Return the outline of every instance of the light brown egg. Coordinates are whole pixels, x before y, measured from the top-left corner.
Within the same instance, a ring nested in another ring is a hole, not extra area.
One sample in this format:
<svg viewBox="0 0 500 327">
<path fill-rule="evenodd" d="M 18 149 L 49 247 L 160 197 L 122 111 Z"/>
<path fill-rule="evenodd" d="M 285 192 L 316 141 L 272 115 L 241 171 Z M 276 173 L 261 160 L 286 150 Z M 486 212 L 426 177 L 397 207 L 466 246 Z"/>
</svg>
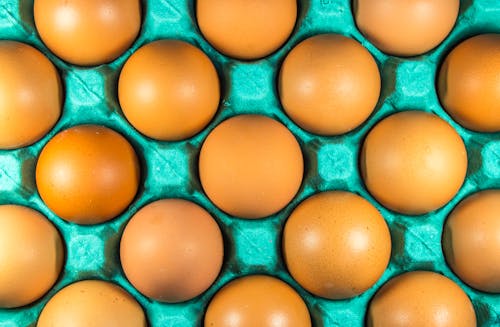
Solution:
<svg viewBox="0 0 500 327">
<path fill-rule="evenodd" d="M 468 39 L 456 46 L 447 56 L 439 72 L 438 91 L 441 102 L 446 111 L 461 125 L 472 130 L 483 132 L 500 132 L 500 34 L 483 34 Z"/>
<path fill-rule="evenodd" d="M 283 248 L 285 262 L 293 278 L 304 288 L 315 295 L 330 299 L 343 299 L 352 297 L 362 293 L 372 286 L 382 275 L 388 264 L 391 252 L 391 238 L 387 224 L 376 208 L 363 198 L 353 193 L 341 191 L 331 191 L 314 195 L 304 201 L 292 212 L 285 225 L 283 237 Z"/>
<path fill-rule="evenodd" d="M 62 269 L 64 262 L 64 249 L 62 239 L 56 228 L 39 212 L 27 207 L 16 205 L 0 205 L 0 260 L 1 264 L 0 275 L 0 308 L 10 308 L 24 306 L 42 297 L 55 283 Z"/>
<path fill-rule="evenodd" d="M 306 327 L 311 326 L 311 319 L 306 305 L 300 296 L 294 289 L 284 282 L 276 278 L 264 275 L 251 275 L 231 281 L 215 294 L 208 306 L 205 316 L 204 323 L 205 327 L 215 326 L 222 327 L 253 327 L 257 326 L 268 327 Z"/>
<path fill-rule="evenodd" d="M 422 326 L 431 327 L 476 327 L 476 318 L 473 306 L 466 294 L 456 283 L 444 276 L 437 273 L 426 271 L 415 271 L 400 275 L 390 280 L 377 292 L 369 305 L 367 316 L 367 327 L 383 327 L 387 326 L 396 327 L 418 327 Z"/>
<path fill-rule="evenodd" d="M 140 174 L 139 163 L 135 151 L 125 138 L 118 133 L 104 126 L 90 125 L 83 125 L 70 128 L 54 136 L 42 150 L 38 159 L 36 170 L 36 182 L 39 194 L 45 203 L 56 215 L 66 220 L 80 224 L 91 224 L 102 223 L 115 217 L 127 208 L 133 199 L 138 189 Z"/>
<path fill-rule="evenodd" d="M 218 276 L 222 265 L 224 252 L 222 234 L 217 224 L 207 211 L 196 204 L 182 199 L 164 199 L 148 204 L 137 212 L 128 223 L 124 231 L 120 245 L 120 253 L 121 263 L 126 276 L 136 289 L 145 295 L 156 300 L 169 303 L 187 301 L 199 295 L 209 288 Z"/>
<path fill-rule="evenodd" d="M 460 279 L 471 286 L 485 292 L 500 293 L 500 262 L 499 258 L 500 250 L 500 189 L 493 189 L 476 193 L 463 200 L 452 212 L 445 223 L 443 235 L 443 249 L 447 263 Z"/>
<path fill-rule="evenodd" d="M 452 29 L 458 16 L 460 0 L 353 0 L 353 12 L 356 24 L 359 29 L 369 41 L 382 51 L 392 55 L 403 56 L 413 56 L 425 53 L 437 46 L 445 39 Z"/>
<path fill-rule="evenodd" d="M 199 159 L 199 171 L 201 183 L 205 192 L 212 202 L 222 210 L 231 215 L 243 218 L 262 218 L 278 212 L 290 202 L 299 189 L 303 176 L 303 159 L 301 149 L 293 134 L 283 125 L 277 121 L 267 117 L 258 115 L 240 115 L 226 120 L 219 125 L 208 135 L 201 148 Z"/>
<path fill-rule="evenodd" d="M 147 323 L 145 315 L 139 303 L 129 294 L 119 286 L 109 282 L 97 280 L 84 280 L 68 285 L 55 294 L 47 303 L 40 314 L 36 327 L 108 327 L 112 326 L 129 327 L 146 327 Z"/>
<path fill-rule="evenodd" d="M 37 30 L 42 40 L 51 51 L 64 60 L 70 63 L 86 66 L 103 64 L 112 61 L 118 57 L 130 47 L 138 35 L 141 25 L 141 7 L 140 0 L 34 0 L 34 19 Z"/>
<path fill-rule="evenodd" d="M 62 87 L 59 75 L 53 64 L 38 50 L 26 44 L 14 41 L 0 40 L 0 65 L 1 69 L 0 78 L 0 149 L 11 149 L 29 145 L 37 141 L 48 133 L 60 117 L 62 106 Z"/>
<path fill-rule="evenodd" d="M 196 16 L 199 27 L 203 35 L 217 50 L 231 57 L 247 60 L 257 59 L 269 55 L 285 43 L 294 28 L 297 16 L 297 0 L 255 0 L 251 1 L 245 0 L 196 0 Z"/>
<path fill-rule="evenodd" d="M 200 50 L 191 44 L 177 40 L 160 40 L 148 44 L 140 48 L 127 60 L 120 74 L 118 85 L 118 96 L 124 114 L 130 123 L 140 132 L 149 137 L 164 141 L 174 141 L 188 138 L 201 131 L 210 121 L 217 111 L 220 97 L 220 90 L 219 81 L 216 69 L 208 57 Z"/>
<path fill-rule="evenodd" d="M 365 184 L 372 195 L 387 208 L 404 214 L 415 215 L 423 214 L 438 209 L 450 201 L 460 188 L 465 178 L 467 167 L 467 155 L 465 146 L 460 136 L 448 123 L 435 115 L 419 111 L 407 111 L 394 114 L 382 120 L 368 133 L 362 148 L 360 162 L 362 176 Z"/>
<path fill-rule="evenodd" d="M 298 44 L 287 56 L 280 70 L 278 86 L 281 102 L 286 113 L 294 122 L 307 131 L 318 134 L 327 135 L 334 135 L 346 133 L 355 128 L 365 121 L 375 108 L 380 94 L 380 75 L 376 62 L 368 51 L 355 40 L 336 34 L 322 34 L 307 39 Z"/>
</svg>

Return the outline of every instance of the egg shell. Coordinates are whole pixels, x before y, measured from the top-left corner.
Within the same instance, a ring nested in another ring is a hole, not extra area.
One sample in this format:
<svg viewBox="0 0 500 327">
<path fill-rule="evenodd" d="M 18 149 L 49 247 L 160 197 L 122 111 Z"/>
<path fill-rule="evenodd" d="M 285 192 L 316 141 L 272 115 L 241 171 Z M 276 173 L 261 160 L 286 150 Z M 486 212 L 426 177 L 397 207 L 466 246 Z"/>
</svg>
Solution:
<svg viewBox="0 0 500 327">
<path fill-rule="evenodd" d="M 303 301 L 294 289 L 279 279 L 270 276 L 262 275 L 251 275 L 234 280 L 225 285 L 222 289 L 218 291 L 210 302 L 207 309 L 204 320 L 204 326 L 239 327 L 263 326 L 298 327 L 307 327 L 312 325 L 307 307 Z"/>
<path fill-rule="evenodd" d="M 268 55 L 279 48 L 289 37 L 295 25 L 297 14 L 297 0 L 276 0 L 272 1 L 262 0 L 251 1 L 241 0 L 196 0 L 196 17 L 198 25 L 202 34 L 216 49 L 225 54 L 232 57 L 245 60 L 257 59 Z"/>
<path fill-rule="evenodd" d="M 0 65 L 1 69 L 0 82 L 0 149 L 12 149 L 30 145 L 45 136 L 56 123 L 60 117 L 63 104 L 63 90 L 59 74 L 56 68 L 44 54 L 30 45 L 16 41 L 0 40 Z"/>
<path fill-rule="evenodd" d="M 40 298 L 55 284 L 64 265 L 64 248 L 63 241 L 58 231 L 44 215 L 28 207 L 17 205 L 0 205 L 0 261 L 2 265 L 0 272 L 0 308 L 12 308 L 27 305 Z"/>
<path fill-rule="evenodd" d="M 120 246 L 120 260 L 125 274 L 131 283 L 141 292 L 151 298 L 159 301 L 172 303 L 187 301 L 199 295 L 212 285 L 219 273 L 222 265 L 224 252 L 222 234 L 216 222 L 206 210 L 192 202 L 180 199 L 162 199 L 149 204 L 138 211 L 127 224 L 122 236 Z"/>
<path fill-rule="evenodd" d="M 450 214 L 445 224 L 443 234 L 443 249 L 447 262 L 455 273 L 466 283 L 484 292 L 500 293 L 500 262 L 497 257 L 500 252 L 500 189 L 492 189 L 475 193 L 461 201 Z"/>
<path fill-rule="evenodd" d="M 47 143 L 40 154 L 36 167 L 36 178 L 37 188 L 43 201 L 60 217 L 66 220 L 81 224 L 96 224 L 112 219 L 126 209 L 133 199 L 138 189 L 140 178 L 140 170 L 138 158 L 133 148 L 125 138 L 113 130 L 103 126 L 89 125 L 80 125 L 68 129 L 58 134 Z"/>
<path fill-rule="evenodd" d="M 103 64 L 114 60 L 132 45 L 138 34 L 141 26 L 141 0 L 70 0 L 35 0 L 33 6 L 34 21 L 40 37 L 49 49 L 64 60 L 77 65 L 90 66 Z"/>
<path fill-rule="evenodd" d="M 46 304 L 41 313 L 36 325 L 38 327 L 84 327 L 88 326 L 99 327 L 119 326 L 124 327 L 147 327 L 147 321 L 143 310 L 133 297 L 120 287 L 112 283 L 98 280 L 83 280 L 71 284 L 58 291 Z"/>
<path fill-rule="evenodd" d="M 400 56 L 413 56 L 422 54 L 439 45 L 451 31 L 458 16 L 460 4 L 460 0 L 408 0 L 404 1 L 396 0 L 353 0 L 353 11 L 356 24 L 360 31 L 377 47 L 388 54 Z"/>
</svg>

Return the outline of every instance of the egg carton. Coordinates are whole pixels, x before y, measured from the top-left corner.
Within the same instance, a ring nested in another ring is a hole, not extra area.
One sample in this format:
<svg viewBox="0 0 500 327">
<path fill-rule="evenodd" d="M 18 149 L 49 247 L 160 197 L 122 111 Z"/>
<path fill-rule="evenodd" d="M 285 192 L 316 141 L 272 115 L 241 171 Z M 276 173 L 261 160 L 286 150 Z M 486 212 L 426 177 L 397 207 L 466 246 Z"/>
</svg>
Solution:
<svg viewBox="0 0 500 327">
<path fill-rule="evenodd" d="M 299 1 L 299 15 L 293 34 L 281 48 L 266 58 L 254 61 L 239 61 L 222 55 L 203 39 L 196 23 L 193 0 L 143 0 L 143 22 L 140 35 L 130 49 L 111 63 L 88 68 L 71 65 L 54 56 L 42 43 L 34 26 L 32 1 L 5 0 L 0 3 L 0 39 L 18 40 L 32 45 L 43 52 L 57 67 L 64 83 L 64 104 L 62 116 L 51 132 L 33 145 L 19 149 L 0 151 L 0 202 L 26 205 L 43 213 L 59 230 L 64 240 L 66 251 L 65 265 L 59 279 L 50 291 L 37 301 L 24 307 L 12 309 L 0 309 L 0 327 L 34 326 L 43 307 L 56 292 L 68 284 L 85 279 L 100 279 L 114 282 L 132 294 L 143 307 L 151 326 L 200 326 L 209 301 L 222 286 L 236 277 L 257 273 L 273 275 L 290 284 L 306 301 L 314 326 L 363 326 L 369 300 L 387 280 L 405 271 L 418 270 L 436 271 L 452 279 L 464 290 L 473 302 L 479 326 L 500 326 L 500 294 L 483 293 L 467 286 L 450 270 L 444 259 L 441 244 L 443 223 L 456 204 L 468 195 L 487 188 L 500 188 L 500 133 L 484 134 L 470 131 L 455 123 L 440 105 L 436 91 L 436 73 L 448 52 L 461 41 L 476 34 L 500 31 L 500 2 L 496 0 L 462 0 L 457 22 L 452 32 L 438 47 L 423 55 L 409 58 L 390 57 L 371 45 L 355 27 L 350 0 L 323 0 Z M 313 296 L 298 285 L 288 273 L 282 257 L 281 236 L 285 221 L 293 209 L 308 196 L 325 190 L 347 190 L 358 194 L 371 202 L 381 213 L 389 225 L 392 239 L 392 255 L 386 271 L 374 286 L 359 296 L 345 300 L 329 300 Z M 381 206 L 367 191 L 361 179 L 358 164 L 360 146 L 368 131 L 383 118 L 393 113 L 411 109 L 432 112 L 450 123 L 465 141 L 469 161 L 466 179 L 461 189 L 447 205 L 431 213 L 416 217 L 395 213 Z M 247 220 L 231 217 L 214 206 L 203 192 L 198 175 L 197 163 L 201 144 L 209 132 L 222 121 L 232 116 L 246 113 L 267 115 L 285 124 L 300 142 L 305 161 L 305 175 L 300 191 L 288 206 L 273 216 L 258 220 Z M 173 197 L 183 198 L 196 202 L 208 210 L 218 222 L 223 232 L 225 249 L 224 263 L 219 277 L 207 291 L 190 301 L 174 304 L 157 302 L 140 294 L 126 279 L 119 262 L 119 243 L 124 226 L 134 213 L 153 200 Z M 35 164 L 42 148 L 55 134 L 72 126 L 89 123 L 105 125 L 121 133 L 132 143 L 140 158 L 142 169 L 141 187 L 133 203 L 117 218 L 102 224 L 85 226 L 69 223 L 55 216 L 46 206 L 37 192 L 35 181 Z M 117 82 L 120 70 L 127 58 L 141 46 L 158 39 L 180 39 L 199 47 L 211 58 L 219 73 L 222 92 L 219 110 L 210 124 L 196 136 L 180 142 L 161 142 L 146 138 L 129 125 L 120 109 L 117 98 Z M 338 33 L 359 41 L 376 59 L 382 78 L 381 96 L 374 112 L 364 124 L 347 134 L 331 137 L 313 135 L 301 129 L 284 114 L 277 93 L 277 75 L 283 59 L 293 46 L 308 37 L 322 33 Z"/>
</svg>

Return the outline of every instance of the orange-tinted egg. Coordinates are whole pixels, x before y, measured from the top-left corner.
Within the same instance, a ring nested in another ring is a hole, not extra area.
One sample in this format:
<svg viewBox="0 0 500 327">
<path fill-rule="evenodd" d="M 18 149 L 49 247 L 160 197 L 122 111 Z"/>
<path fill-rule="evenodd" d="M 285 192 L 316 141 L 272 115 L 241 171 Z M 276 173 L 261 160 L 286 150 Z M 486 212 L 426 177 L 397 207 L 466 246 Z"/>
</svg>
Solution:
<svg viewBox="0 0 500 327">
<path fill-rule="evenodd" d="M 376 208 L 363 198 L 355 194 L 342 191 L 333 191 L 316 194 L 305 200 L 292 212 L 285 225 L 283 237 L 283 248 L 285 262 L 293 278 L 303 287 L 315 295 L 331 299 L 341 299 L 353 297 L 367 290 L 379 279 L 385 270 L 389 261 L 391 252 L 391 238 L 387 224 Z"/>
<path fill-rule="evenodd" d="M 199 27 L 204 37 L 218 50 L 226 55 L 240 59 L 256 59 L 266 56 L 278 49 L 288 38 L 292 32 L 297 18 L 297 0 L 255 0 L 251 1 L 243 0 L 196 0 L 196 16 Z"/>
<path fill-rule="evenodd" d="M 40 315 L 37 323 L 37 327 L 87 327 L 91 326 L 96 327 L 108 327 L 112 326 L 129 327 L 146 327 L 147 323 L 145 315 L 139 303 L 129 294 L 119 286 L 109 282 L 96 280 L 84 280 L 69 285 L 59 291 L 47 302 Z"/>
<path fill-rule="evenodd" d="M 437 273 L 426 271 L 415 271 L 400 275 L 390 280 L 377 292 L 369 305 L 367 316 L 367 327 L 383 327 L 387 326 L 396 327 L 417 327 L 421 326 L 432 327 L 476 327 L 476 318 L 473 306 L 466 294 L 460 287 L 451 280 Z"/>
<path fill-rule="evenodd" d="M 38 159 L 36 170 L 36 181 L 39 194 L 48 207 L 60 217 L 66 220 L 81 224 L 94 224 L 103 222 L 113 218 L 125 210 L 133 199 L 138 188 L 140 175 L 139 164 L 135 151 L 125 138 L 118 133 L 104 126 L 88 125 L 83 125 L 70 128 L 54 136 L 43 149 Z"/>
<path fill-rule="evenodd" d="M 221 232 L 217 224 L 207 211 L 194 203 L 179 199 L 164 199 L 149 204 L 138 211 L 127 224 L 122 237 L 120 247 L 120 253 L 121 263 L 126 276 L 133 285 L 143 294 L 153 299 L 165 302 L 181 302 L 194 298 L 206 290 L 214 282 L 220 271 L 223 259 L 223 240 Z"/>
<path fill-rule="evenodd" d="M 118 96 L 124 114 L 130 123 L 139 131 L 145 135 L 152 138 L 165 141 L 175 141 L 190 137 L 202 130 L 210 121 L 216 112 L 218 107 L 220 96 L 220 88 L 217 72 L 211 61 L 201 50 L 186 42 L 175 40 L 160 40 L 148 44 L 142 47 L 133 54 L 125 64 L 121 72 L 118 85 Z"/>
<path fill-rule="evenodd" d="M 449 53 L 444 62 L 439 73 L 438 86 L 438 93 L 443 106 L 448 113 L 459 123 L 465 127 L 479 132 L 500 132 L 500 34 L 483 34 L 468 39 L 458 45 Z"/>
<path fill-rule="evenodd" d="M 380 75 L 376 62 L 367 50 L 355 40 L 336 34 L 324 34 L 309 38 L 297 45 L 287 56 L 281 68 L 279 76 L 279 90 L 281 102 L 287 115 L 296 123 L 303 128 L 313 133 L 325 135 L 335 135 L 345 133 L 355 128 L 365 121 L 372 112 L 378 100 L 380 91 Z"/>
<path fill-rule="evenodd" d="M 435 115 L 419 111 L 407 111 L 394 114 L 380 121 L 368 134 L 363 145 L 360 162 L 362 176 L 366 186 L 372 195 L 386 207 L 395 211 L 412 215 L 424 214 L 439 208 L 452 199 L 463 183 L 467 168 L 467 155 L 465 146 L 460 136 L 448 123 Z"/>
<path fill-rule="evenodd" d="M 0 40 L 0 47 L 0 149 L 9 149 L 21 147 L 32 144 L 44 136 L 55 125 L 61 113 L 62 105 L 62 86 L 58 72 L 51 62 L 38 50 L 26 44 L 14 41 Z"/>
<path fill-rule="evenodd" d="M 55 283 L 60 273 L 64 263 L 64 249 L 62 239 L 56 228 L 39 212 L 24 206 L 14 205 L 0 205 L 0 260 L 1 264 L 0 273 L 0 308 L 12 308 L 26 305 L 42 297 Z"/>
<path fill-rule="evenodd" d="M 141 24 L 141 7 L 140 0 L 34 0 L 34 19 L 37 30 L 42 40 L 51 51 L 64 60 L 77 65 L 97 65 L 112 61 L 126 51 L 136 38 L 139 32 Z"/>
<path fill-rule="evenodd" d="M 208 136 L 202 146 L 199 158 L 199 171 L 201 183 L 206 194 L 215 205 L 224 211 L 234 216 L 245 218 L 262 218 L 277 212 L 287 205 L 295 195 L 300 187 L 303 175 L 303 159 L 300 147 L 293 134 L 283 125 L 277 121 L 267 117 L 258 115 L 240 115 L 226 120 L 216 127 Z"/>
<path fill-rule="evenodd" d="M 302 327 L 306 327 L 311 326 L 311 319 L 306 305 L 297 292 L 287 284 L 276 278 L 263 275 L 251 275 L 231 281 L 215 294 L 208 306 L 205 316 L 204 323 L 205 327 L 215 326 L 224 327 L 253 327 L 257 326 Z"/>
<path fill-rule="evenodd" d="M 451 31 L 458 16 L 460 0 L 353 0 L 353 11 L 356 25 L 369 41 L 381 50 L 389 54 L 401 56 L 412 56 L 422 54 L 432 49 L 441 43 Z"/>
<path fill-rule="evenodd" d="M 500 189 L 493 189 L 476 193 L 463 200 L 450 214 L 445 224 L 443 236 L 443 250 L 448 264 L 461 280 L 473 287 L 482 291 L 496 293 L 500 293 L 500 262 L 499 258 L 500 250 Z"/>
</svg>

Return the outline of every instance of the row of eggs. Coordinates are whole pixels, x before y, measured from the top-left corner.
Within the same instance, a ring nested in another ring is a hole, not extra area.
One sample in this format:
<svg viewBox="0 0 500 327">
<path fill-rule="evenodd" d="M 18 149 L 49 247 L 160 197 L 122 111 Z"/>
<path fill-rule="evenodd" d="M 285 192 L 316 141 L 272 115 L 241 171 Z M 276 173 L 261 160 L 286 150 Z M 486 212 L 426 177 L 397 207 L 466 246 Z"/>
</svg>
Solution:
<svg viewBox="0 0 500 327">
<path fill-rule="evenodd" d="M 344 299 L 359 295 L 374 285 L 386 268 L 391 254 L 391 242 L 389 230 L 382 216 L 368 201 L 353 193 L 342 191 L 330 191 L 314 195 L 302 202 L 291 214 L 284 227 L 282 241 L 283 258 L 292 277 L 306 290 L 317 296 L 330 299 Z M 217 223 L 208 212 L 195 203 L 180 199 L 163 199 L 148 204 L 135 213 L 124 229 L 120 244 L 120 261 L 126 277 L 140 292 L 154 300 L 171 303 L 187 301 L 206 291 L 219 276 L 224 254 L 222 234 Z M 40 212 L 18 205 L 0 205 L 0 256 L 7 269 L 0 271 L 0 305 L 7 308 L 27 305 L 45 294 L 55 283 L 64 264 L 63 240 L 55 227 Z M 448 217 L 444 227 L 442 247 L 448 264 L 468 284 L 485 292 L 500 292 L 500 267 L 496 258 L 500 246 L 494 237 L 500 226 L 496 215 L 500 209 L 500 190 L 489 190 L 477 193 L 463 200 Z M 378 290 L 368 308 L 367 321 L 369 326 L 399 323 L 401 319 L 424 324 L 436 324 L 446 311 L 446 325 L 475 326 L 475 312 L 469 299 L 459 286 L 444 276 L 429 271 L 414 271 L 393 278 Z M 273 319 L 273 314 L 284 318 L 289 326 L 310 326 L 310 317 L 306 304 L 291 286 L 271 276 L 251 275 L 231 281 L 216 293 L 209 304 L 205 316 L 205 325 L 234 325 L 230 319 L 240 319 L 238 325 Z M 145 326 L 146 318 L 140 305 L 125 290 L 107 281 L 87 280 L 70 284 L 55 294 L 43 308 L 37 326 L 64 326 L 69 320 L 81 324 L 123 320 L 123 326 Z M 436 311 L 434 306 L 445 306 Z M 25 276 L 21 283 L 18 276 Z"/>
<path fill-rule="evenodd" d="M 183 41 L 171 40 L 159 40 L 143 46 L 130 57 L 122 69 L 118 84 L 118 98 L 125 117 L 142 134 L 161 141 L 174 141 L 188 138 L 200 132 L 211 120 L 217 111 L 220 99 L 220 87 L 217 72 L 211 61 L 201 50 Z M 380 91 L 380 75 L 375 61 L 368 51 L 354 40 L 335 34 L 325 34 L 311 37 L 300 43 L 286 57 L 279 74 L 278 87 L 281 101 L 285 111 L 293 121 L 306 130 L 321 135 L 336 135 L 348 132 L 359 126 L 370 116 L 378 102 Z M 60 117 L 63 100 L 62 87 L 57 71 L 47 58 L 37 50 L 28 45 L 14 41 L 0 41 L 0 63 L 5 69 L 0 80 L 0 85 L 5 94 L 2 98 L 3 108 L 0 117 L 0 148 L 7 149 L 22 147 L 35 142 L 48 132 Z M 486 132 L 500 131 L 499 96 L 495 84 L 499 69 L 497 57 L 500 53 L 500 34 L 483 34 L 468 39 L 455 48 L 447 57 L 438 75 L 438 92 L 445 109 L 461 124 L 474 130 Z"/>
</svg>

